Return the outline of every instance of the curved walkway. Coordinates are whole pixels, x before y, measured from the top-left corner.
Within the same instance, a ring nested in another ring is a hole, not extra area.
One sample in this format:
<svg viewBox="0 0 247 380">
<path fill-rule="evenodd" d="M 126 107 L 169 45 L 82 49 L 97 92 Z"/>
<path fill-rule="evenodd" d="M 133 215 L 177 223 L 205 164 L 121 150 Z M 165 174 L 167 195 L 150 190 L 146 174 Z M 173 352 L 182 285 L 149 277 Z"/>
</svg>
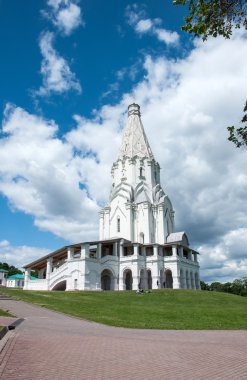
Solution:
<svg viewBox="0 0 247 380">
<path fill-rule="evenodd" d="M 11 333 L 8 340 L 0 355 L 0 378 L 7 380 L 108 380 L 198 380 L 207 380 L 247 379 L 247 331 L 182 331 L 136 330 L 110 327 L 77 319 L 20 301 L 6 300 L 0 300 L 0 308 L 5 309 L 26 320 Z"/>
</svg>

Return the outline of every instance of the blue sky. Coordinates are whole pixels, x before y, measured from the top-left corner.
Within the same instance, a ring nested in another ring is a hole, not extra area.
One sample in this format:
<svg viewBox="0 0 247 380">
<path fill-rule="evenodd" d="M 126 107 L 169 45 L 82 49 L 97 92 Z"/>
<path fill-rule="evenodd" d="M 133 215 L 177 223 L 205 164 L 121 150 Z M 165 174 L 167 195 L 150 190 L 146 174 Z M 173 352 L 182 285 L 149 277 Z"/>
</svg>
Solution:
<svg viewBox="0 0 247 380">
<path fill-rule="evenodd" d="M 38 1 L 0 0 L 0 47 L 1 51 L 0 76 L 1 133 L 0 138 L 0 260 L 20 266 L 65 244 L 98 238 L 98 210 L 107 203 L 110 186 L 110 167 L 116 157 L 126 116 L 127 105 L 134 100 L 141 105 L 142 119 L 155 157 L 162 167 L 162 184 L 174 205 L 177 230 L 187 230 L 192 246 L 201 252 L 202 279 L 224 281 L 247 275 L 247 262 L 246 149 L 236 149 L 227 140 L 227 126 L 238 122 L 241 118 L 246 92 L 245 88 L 247 69 L 243 63 L 247 57 L 246 34 L 242 31 L 235 32 L 231 40 L 211 39 L 204 43 L 180 31 L 185 11 L 182 7 L 175 7 L 170 0 L 143 1 L 51 0 Z"/>
</svg>

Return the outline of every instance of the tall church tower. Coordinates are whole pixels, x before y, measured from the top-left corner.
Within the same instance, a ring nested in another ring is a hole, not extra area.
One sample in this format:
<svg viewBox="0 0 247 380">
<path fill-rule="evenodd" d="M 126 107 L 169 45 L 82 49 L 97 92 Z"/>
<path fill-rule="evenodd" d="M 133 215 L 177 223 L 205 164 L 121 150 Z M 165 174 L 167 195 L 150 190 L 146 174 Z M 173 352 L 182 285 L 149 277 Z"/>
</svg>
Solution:
<svg viewBox="0 0 247 380">
<path fill-rule="evenodd" d="M 134 103 L 128 106 L 128 118 L 117 160 L 113 163 L 112 170 L 112 186 L 109 205 L 101 210 L 100 215 L 100 240 L 104 240 L 114 238 L 124 238 L 132 242 L 144 244 L 163 244 L 167 242 L 167 236 L 174 231 L 174 213 L 171 202 L 168 197 L 164 192 L 160 184 L 160 168 L 159 163 L 155 160 L 146 136 L 142 123 L 140 115 L 140 106 Z"/>
</svg>

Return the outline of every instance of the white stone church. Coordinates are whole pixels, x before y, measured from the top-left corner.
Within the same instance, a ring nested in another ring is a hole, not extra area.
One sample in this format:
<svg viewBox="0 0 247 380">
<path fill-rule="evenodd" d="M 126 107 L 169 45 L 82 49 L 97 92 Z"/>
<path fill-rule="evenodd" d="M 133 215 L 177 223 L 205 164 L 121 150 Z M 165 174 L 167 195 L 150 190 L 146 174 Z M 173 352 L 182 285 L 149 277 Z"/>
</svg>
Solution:
<svg viewBox="0 0 247 380">
<path fill-rule="evenodd" d="M 24 289 L 29 290 L 128 290 L 168 288 L 200 289 L 200 282 L 198 258 L 198 253 L 189 246 L 189 241 L 185 232 L 175 232 L 174 221 L 174 211 L 170 200 L 163 190 L 160 184 L 160 167 L 153 155 L 144 130 L 140 116 L 140 106 L 132 103 L 128 108 L 128 118 L 117 160 L 112 165 L 112 186 L 108 205 L 100 211 L 100 223 L 99 240 L 75 244 L 63 247 L 25 266 L 25 282 Z M 30 280 L 31 270 L 37 270 L 39 274 L 39 280 Z"/>
</svg>

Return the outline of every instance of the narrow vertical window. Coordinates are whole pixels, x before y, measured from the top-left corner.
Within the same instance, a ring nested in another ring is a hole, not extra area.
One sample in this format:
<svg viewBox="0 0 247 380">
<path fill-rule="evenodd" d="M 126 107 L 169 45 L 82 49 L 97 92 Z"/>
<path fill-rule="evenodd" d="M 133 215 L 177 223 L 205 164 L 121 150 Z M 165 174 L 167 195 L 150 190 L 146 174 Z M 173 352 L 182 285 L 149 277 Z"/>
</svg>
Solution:
<svg viewBox="0 0 247 380">
<path fill-rule="evenodd" d="M 144 234 L 142 231 L 140 234 L 140 243 L 143 244 L 144 244 Z"/>
<path fill-rule="evenodd" d="M 144 176 L 143 175 L 143 169 L 144 168 L 140 167 L 140 177 Z"/>
<path fill-rule="evenodd" d="M 117 221 L 117 232 L 120 232 L 120 219 L 118 216 Z"/>
</svg>

